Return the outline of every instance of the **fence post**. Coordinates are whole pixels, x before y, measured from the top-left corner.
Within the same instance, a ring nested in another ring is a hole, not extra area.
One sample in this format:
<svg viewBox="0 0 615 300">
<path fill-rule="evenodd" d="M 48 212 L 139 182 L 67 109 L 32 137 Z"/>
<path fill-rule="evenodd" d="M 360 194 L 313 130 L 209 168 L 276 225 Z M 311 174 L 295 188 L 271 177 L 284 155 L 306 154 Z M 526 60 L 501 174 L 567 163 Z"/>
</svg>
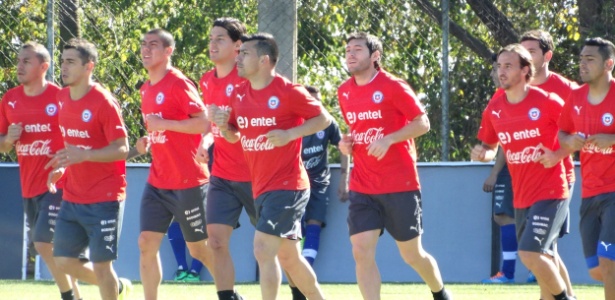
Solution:
<svg viewBox="0 0 615 300">
<path fill-rule="evenodd" d="M 52 59 L 48 68 L 46 77 L 48 82 L 53 82 L 54 72 L 54 26 L 54 1 L 47 1 L 47 31 L 46 29 L 47 35 L 47 48 Z"/>
<path fill-rule="evenodd" d="M 449 161 L 449 133 L 450 129 L 449 120 L 449 0 L 441 0 L 442 10 L 442 85 L 441 89 L 442 105 L 442 115 L 441 136 L 442 140 L 441 161 Z"/>
</svg>

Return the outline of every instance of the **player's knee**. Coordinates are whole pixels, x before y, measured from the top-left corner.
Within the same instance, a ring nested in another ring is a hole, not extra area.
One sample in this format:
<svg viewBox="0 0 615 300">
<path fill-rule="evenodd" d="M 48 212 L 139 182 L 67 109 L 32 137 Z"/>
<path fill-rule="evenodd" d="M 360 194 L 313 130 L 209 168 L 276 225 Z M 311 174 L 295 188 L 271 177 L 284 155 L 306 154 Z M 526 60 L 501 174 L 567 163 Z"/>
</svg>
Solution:
<svg viewBox="0 0 615 300">
<path fill-rule="evenodd" d="M 153 238 L 142 232 L 139 236 L 138 240 L 138 244 L 141 254 L 142 255 L 150 253 L 154 253 L 154 255 L 157 251 L 156 247 L 156 244 Z"/>
<path fill-rule="evenodd" d="M 609 259 L 602 258 L 601 257 L 600 262 L 598 269 L 600 270 L 600 273 L 602 278 L 615 278 L 615 262 Z"/>
<path fill-rule="evenodd" d="M 361 262 L 373 260 L 375 259 L 375 249 L 366 245 L 354 243 L 352 248 L 352 252 L 354 257 L 357 262 Z"/>
<path fill-rule="evenodd" d="M 532 252 L 526 251 L 518 251 L 518 255 L 522 262 L 527 268 L 531 270 L 535 264 L 536 264 L 538 259 L 540 259 L 540 255 L 541 254 Z"/>
<path fill-rule="evenodd" d="M 71 269 L 70 266 L 70 261 L 65 257 L 54 257 L 54 262 L 59 271 L 63 273 L 71 275 L 70 274 Z"/>
<path fill-rule="evenodd" d="M 261 262 L 265 262 L 271 260 L 275 258 L 276 253 L 272 251 L 267 246 L 266 244 L 261 242 L 255 241 L 254 246 L 254 255 L 257 261 Z"/>
<path fill-rule="evenodd" d="M 603 276 L 601 271 L 599 267 L 597 267 L 589 270 L 589 274 L 591 278 L 597 281 L 603 282 Z"/>
<path fill-rule="evenodd" d="M 208 246 L 215 252 L 227 252 L 229 248 L 228 240 L 219 238 L 215 236 L 210 236 L 208 239 Z"/>
</svg>

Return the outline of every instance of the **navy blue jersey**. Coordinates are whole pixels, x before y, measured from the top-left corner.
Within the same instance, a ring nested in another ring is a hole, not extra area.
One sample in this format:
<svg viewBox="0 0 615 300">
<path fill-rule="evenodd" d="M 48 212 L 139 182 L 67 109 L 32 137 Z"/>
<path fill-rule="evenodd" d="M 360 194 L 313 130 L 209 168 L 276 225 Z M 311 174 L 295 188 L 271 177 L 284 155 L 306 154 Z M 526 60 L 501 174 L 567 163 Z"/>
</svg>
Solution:
<svg viewBox="0 0 615 300">
<path fill-rule="evenodd" d="M 329 143 L 336 146 L 338 145 L 341 139 L 341 133 L 337 122 L 333 121 L 327 128 L 312 135 L 303 137 L 301 157 L 305 168 L 310 179 L 311 183 L 324 184 L 328 185 L 330 180 L 330 173 L 328 163 L 328 151 L 327 151 Z"/>
</svg>

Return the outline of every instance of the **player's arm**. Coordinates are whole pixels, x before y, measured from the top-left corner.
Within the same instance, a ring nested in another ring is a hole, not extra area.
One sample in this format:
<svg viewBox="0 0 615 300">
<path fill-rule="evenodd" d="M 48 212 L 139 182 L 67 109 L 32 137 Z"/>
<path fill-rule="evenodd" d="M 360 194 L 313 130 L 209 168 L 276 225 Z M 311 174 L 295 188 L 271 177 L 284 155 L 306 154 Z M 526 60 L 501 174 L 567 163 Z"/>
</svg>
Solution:
<svg viewBox="0 0 615 300">
<path fill-rule="evenodd" d="M 486 192 L 492 192 L 494 188 L 497 177 L 500 172 L 503 168 L 505 166 L 506 162 L 505 156 L 501 147 L 499 147 L 497 152 L 496 157 L 495 163 L 491 170 L 490 174 L 486 179 L 483 185 L 483 191 Z"/>
<path fill-rule="evenodd" d="M 182 120 L 171 120 L 163 119 L 156 115 L 152 114 L 145 116 L 148 131 L 162 131 L 166 130 L 171 131 L 188 134 L 201 134 L 209 131 L 209 123 L 205 112 L 201 110 L 201 112 L 190 114 L 190 118 Z"/>
<path fill-rule="evenodd" d="M 379 160 L 383 158 L 391 145 L 414 138 L 418 137 L 426 133 L 430 130 L 430 123 L 426 114 L 422 113 L 414 118 L 412 121 L 400 129 L 385 136 L 381 139 L 373 142 L 366 148 L 368 151 L 368 155 L 375 156 Z"/>
<path fill-rule="evenodd" d="M 306 120 L 303 124 L 286 130 L 278 129 L 270 131 L 266 134 L 267 139 L 275 146 L 278 147 L 283 146 L 296 139 L 313 134 L 328 127 L 331 123 L 332 118 L 326 110 L 320 109 L 320 114 L 312 118 Z"/>
<path fill-rule="evenodd" d="M 236 127 L 229 123 L 231 113 L 232 109 L 230 108 L 226 109 L 222 109 L 217 106 L 213 104 L 209 106 L 209 110 L 212 115 L 212 120 L 217 127 L 220 131 L 220 135 L 222 135 L 228 142 L 232 143 L 236 143 L 240 138 L 240 134 Z"/>
<path fill-rule="evenodd" d="M 197 150 L 196 157 L 197 162 L 204 163 L 208 163 L 209 159 L 209 155 L 208 151 L 212 144 L 213 144 L 214 140 L 213 134 L 210 131 L 202 136 L 202 139 L 200 144 Z"/>
<path fill-rule="evenodd" d="M 560 144 L 562 148 L 566 148 L 570 151 L 580 151 L 584 145 L 586 141 L 584 137 L 578 134 L 572 134 L 568 132 L 561 130 L 558 133 L 558 139 Z"/>
<path fill-rule="evenodd" d="M 483 144 L 476 145 L 472 148 L 471 153 L 471 160 L 475 161 L 486 162 L 492 161 L 495 157 L 496 156 L 498 143 L 493 144 L 481 143 Z"/>
<path fill-rule="evenodd" d="M 341 171 L 340 182 L 338 188 L 338 196 L 342 202 L 348 201 L 349 194 L 348 196 L 349 191 L 348 182 L 349 174 L 350 156 L 342 153 L 340 153 L 340 165 Z"/>
<path fill-rule="evenodd" d="M 13 124 L 9 125 L 6 135 L 0 135 L 0 152 L 6 153 L 11 151 L 16 141 L 18 141 L 23 131 L 23 128 L 20 122 L 19 124 Z"/>
<path fill-rule="evenodd" d="M 148 136 L 144 136 L 140 138 L 136 141 L 135 147 L 129 148 L 128 154 L 126 160 L 129 160 L 136 157 L 146 154 L 149 150 L 150 144 L 149 138 Z"/>
<path fill-rule="evenodd" d="M 98 149 L 84 149 L 80 147 L 65 143 L 65 148 L 57 152 L 52 160 L 47 164 L 45 168 L 48 168 L 52 166 L 55 168 L 60 167 L 66 167 L 70 165 L 87 161 L 94 162 L 112 162 L 126 159 L 129 149 L 127 137 L 122 137 L 111 142 L 108 146 Z"/>
</svg>

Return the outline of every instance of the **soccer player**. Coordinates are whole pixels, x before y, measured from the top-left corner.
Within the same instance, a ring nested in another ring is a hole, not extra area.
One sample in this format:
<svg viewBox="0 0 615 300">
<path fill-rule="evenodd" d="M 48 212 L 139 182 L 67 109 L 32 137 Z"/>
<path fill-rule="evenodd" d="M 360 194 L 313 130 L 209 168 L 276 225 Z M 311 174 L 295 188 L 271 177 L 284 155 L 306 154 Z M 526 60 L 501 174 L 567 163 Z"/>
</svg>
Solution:
<svg viewBox="0 0 615 300">
<path fill-rule="evenodd" d="M 380 299 L 381 278 L 375 259 L 376 245 L 381 234 L 385 228 L 396 241 L 402 258 L 418 273 L 432 291 L 434 299 L 452 299 L 444 286 L 436 260 L 422 248 L 421 237 L 423 231 L 420 187 L 416 165 L 416 151 L 413 139 L 426 133 L 429 129 L 429 122 L 424 108 L 408 84 L 380 68 L 382 44 L 375 36 L 362 32 L 350 34 L 346 41 L 345 56 L 347 68 L 352 76 L 338 88 L 338 98 L 345 121 L 349 125 L 351 134 L 343 137 L 339 144 L 341 153 L 354 156 L 354 167 L 350 175 L 349 212 L 347 220 L 356 268 L 357 282 L 364 299 Z"/>
<path fill-rule="evenodd" d="M 331 118 L 318 101 L 312 97 L 302 86 L 291 83 L 283 77 L 274 73 L 279 51 L 275 41 L 270 34 L 260 33 L 243 37 L 237 61 L 238 75 L 248 80 L 235 88 L 231 96 L 229 108 L 225 109 L 212 105 L 214 120 L 222 136 L 230 142 L 241 142 L 248 167 L 250 171 L 256 210 L 256 231 L 254 241 L 254 253 L 259 266 L 259 271 L 262 299 L 267 300 L 277 299 L 281 279 L 280 264 L 289 275 L 308 299 L 325 299 L 310 264 L 300 255 L 299 242 L 301 238 L 301 222 L 309 197 L 309 180 L 300 158 L 301 137 L 312 134 L 327 127 Z"/>
<path fill-rule="evenodd" d="M 142 99 L 141 108 L 149 138 L 139 139 L 149 146 L 152 158 L 149 176 L 143 192 L 140 213 L 140 222 L 141 232 L 139 237 L 140 259 L 140 272 L 146 299 L 157 299 L 159 286 L 161 281 L 161 266 L 158 255 L 161 242 L 173 219 L 179 222 L 191 256 L 202 262 L 207 267 L 209 263 L 209 255 L 206 243 L 207 236 L 204 205 L 209 177 L 206 164 L 198 162 L 195 158 L 201 139 L 201 134 L 209 130 L 205 109 L 192 82 L 178 70 L 170 64 L 175 45 L 174 39 L 170 33 L 162 29 L 153 29 L 146 33 L 141 43 L 141 53 L 143 65 L 148 72 L 149 80 L 144 83 L 140 90 Z"/>
<path fill-rule="evenodd" d="M 30 229 L 29 237 L 33 242 L 35 248 L 45 262 L 59 289 L 63 300 L 80 299 L 79 291 L 76 280 L 71 289 L 70 278 L 56 267 L 53 257 L 53 236 L 56 218 L 62 199 L 62 189 L 53 194 L 48 191 L 46 185 L 49 170 L 42 169 L 51 160 L 50 156 L 63 147 L 62 135 L 58 126 L 58 104 L 56 96 L 60 88 L 54 84 L 45 80 L 45 75 L 51 62 L 50 54 L 44 46 L 35 42 L 27 42 L 20 49 L 17 62 L 17 78 L 20 85 L 10 90 L 4 95 L 0 104 L 0 152 L 6 153 L 15 148 L 20 168 L 20 175 L 24 209 L 26 216 L 26 221 Z"/>
<path fill-rule="evenodd" d="M 612 76 L 615 59 L 615 47 L 612 42 L 601 38 L 592 38 L 586 40 L 580 55 L 580 78 L 584 84 L 578 89 L 574 90 L 564 107 L 559 122 L 559 139 L 563 146 L 575 151 L 580 151 L 582 183 L 582 202 L 580 210 L 580 230 L 585 258 L 591 277 L 604 283 L 605 299 L 615 299 L 615 248 L 609 246 L 615 243 L 615 182 L 615 153 L 612 147 L 615 142 L 615 128 L 612 117 L 615 113 L 615 81 Z"/>
<path fill-rule="evenodd" d="M 537 278 L 541 284 L 556 300 L 567 299 L 566 286 L 557 269 L 554 259 L 554 245 L 568 212 L 568 189 L 562 159 L 569 156 L 569 152 L 559 146 L 557 139 L 557 122 L 564 102 L 557 94 L 548 93 L 529 84 L 534 72 L 530 53 L 519 44 L 512 44 L 501 50 L 498 55 L 498 73 L 501 86 L 505 93 L 490 102 L 484 112 L 478 137 L 482 141 L 482 145 L 475 145 L 471 152 L 472 160 L 487 162 L 494 158 L 497 146 L 501 143 L 512 179 L 514 197 L 513 202 L 519 255 L 523 263 Z"/>
<path fill-rule="evenodd" d="M 252 187 L 249 169 L 244 157 L 241 143 L 230 143 L 221 136 L 218 127 L 212 124 L 211 131 L 215 145 L 214 150 L 215 159 L 212 165 L 212 171 L 207 198 L 207 231 L 209 236 L 208 245 L 212 250 L 212 262 L 217 293 L 220 300 L 230 300 L 243 299 L 234 289 L 235 271 L 229 248 L 230 236 L 237 225 L 243 207 L 254 226 L 256 222 L 256 214 L 252 192 Z M 235 60 L 238 54 L 241 43 L 241 37 L 246 34 L 246 27 L 239 20 L 232 18 L 219 18 L 214 21 L 209 37 L 209 57 L 216 67 L 202 75 L 200 83 L 204 103 L 211 108 L 215 107 L 225 109 L 229 107 L 232 93 L 236 85 L 246 80 L 238 76 Z M 204 139 L 197 156 L 208 161 L 207 148 L 209 143 L 208 139 Z M 213 112 L 207 115 L 213 117 Z"/>
<path fill-rule="evenodd" d="M 83 39 L 70 39 L 64 47 L 61 60 L 61 71 L 63 83 L 67 87 L 58 92 L 58 121 L 65 148 L 56 152 L 53 158 L 45 167 L 55 167 L 49 174 L 47 182 L 50 193 L 57 193 L 56 182 L 65 172 L 66 176 L 61 207 L 56 222 L 53 252 L 56 264 L 68 274 L 86 282 L 98 285 L 101 299 L 125 299 L 131 283 L 124 279 L 118 279 L 111 263 L 117 259 L 119 233 L 120 235 L 126 192 L 126 174 L 125 161 L 128 151 L 128 138 L 118 102 L 110 92 L 92 80 L 92 73 L 98 58 L 96 47 L 91 43 Z M 93 264 L 85 264 L 78 258 L 85 248 L 89 248 L 90 260 Z"/>
<path fill-rule="evenodd" d="M 557 94 L 562 100 L 566 101 L 573 89 L 577 87 L 577 84 L 567 79 L 561 75 L 549 70 L 549 63 L 553 56 L 554 46 L 553 40 L 551 36 L 548 32 L 541 30 L 531 30 L 523 34 L 520 41 L 521 45 L 528 50 L 532 57 L 532 63 L 536 71 L 529 84 L 545 91 Z M 566 284 L 566 289 L 569 296 L 573 297 L 574 293 L 567 269 L 563 261 L 557 251 L 557 243 L 554 246 L 554 259 L 562 278 Z M 569 196 L 567 200 L 568 206 L 572 198 L 575 179 L 574 163 L 571 156 L 567 156 L 563 161 L 566 172 L 566 177 L 569 189 Z M 569 214 L 568 214 L 560 232 L 559 237 L 560 238 L 569 233 Z M 541 285 L 542 297 L 545 300 L 551 297 Z"/>
<path fill-rule="evenodd" d="M 325 227 L 326 212 L 329 199 L 328 194 L 328 190 L 330 182 L 330 172 L 328 164 L 328 146 L 331 144 L 337 147 L 341 139 L 341 134 L 340 129 L 336 121 L 333 119 L 330 126 L 323 130 L 311 135 L 303 137 L 302 144 L 302 153 L 301 157 L 310 181 L 310 197 L 304 218 L 305 237 L 302 254 L 312 266 L 318 253 L 321 228 Z M 348 155 L 341 154 L 341 176 L 337 192 L 337 194 L 341 201 L 346 201 L 348 198 L 348 178 L 349 162 Z M 317 87 L 309 86 L 305 86 L 308 91 L 314 98 L 320 101 L 320 92 Z"/>
</svg>

